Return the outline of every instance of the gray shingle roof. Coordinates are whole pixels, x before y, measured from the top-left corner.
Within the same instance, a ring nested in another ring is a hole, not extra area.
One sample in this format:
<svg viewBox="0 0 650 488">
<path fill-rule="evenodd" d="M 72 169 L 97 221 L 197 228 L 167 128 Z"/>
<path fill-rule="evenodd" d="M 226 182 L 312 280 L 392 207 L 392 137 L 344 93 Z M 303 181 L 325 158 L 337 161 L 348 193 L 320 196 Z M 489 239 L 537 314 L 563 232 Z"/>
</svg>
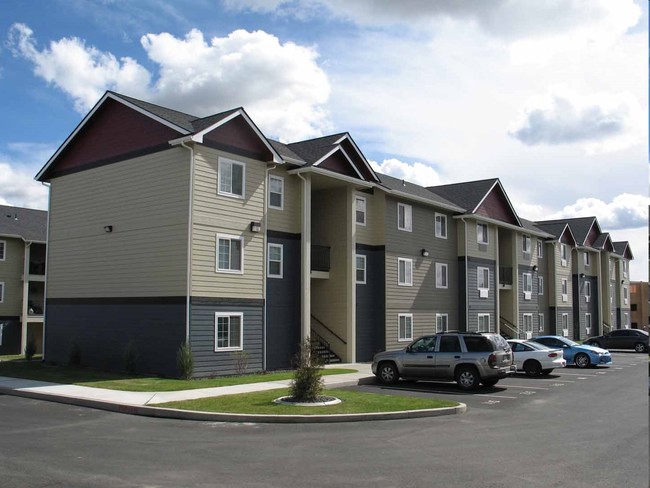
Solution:
<svg viewBox="0 0 650 488">
<path fill-rule="evenodd" d="M 108 91 L 113 95 L 137 106 L 142 109 L 151 113 L 189 132 L 193 132 L 196 130 L 193 126 L 194 121 L 200 120 L 198 117 L 147 102 L 130 97 L 113 91 Z"/>
<path fill-rule="evenodd" d="M 629 242 L 627 241 L 620 241 L 616 242 L 613 242 L 614 250 L 615 248 L 615 253 L 621 255 L 622 257 L 625 253 L 626 249 L 631 253 L 631 250 L 629 246 Z"/>
<path fill-rule="evenodd" d="M 45 242 L 47 238 L 47 211 L 37 210 L 10 206 L 0 205 L 0 236 L 20 237 L 27 241 L 34 241 Z"/>
<path fill-rule="evenodd" d="M 590 217 L 585 217 L 544 221 L 542 222 L 550 224 L 557 223 L 568 224 L 578 244 L 583 245 L 596 218 L 592 216 Z"/>
<path fill-rule="evenodd" d="M 377 174 L 381 181 L 381 185 L 390 190 L 402 192 L 411 195 L 429 200 L 433 203 L 438 203 L 446 207 L 462 213 L 465 209 L 446 199 L 428 190 L 424 187 L 390 176 L 379 173 Z"/>
<path fill-rule="evenodd" d="M 242 108 L 235 108 L 218 114 L 214 114 L 203 118 L 193 120 L 191 124 L 193 132 L 199 132 L 207 128 L 241 109 Z"/>
<path fill-rule="evenodd" d="M 428 187 L 427 189 L 445 199 L 454 203 L 469 212 L 473 211 L 483 199 L 498 180 L 495 178 L 491 179 L 470 182 L 466 182 Z"/>
<path fill-rule="evenodd" d="M 552 235 L 557 239 L 559 239 L 567 224 L 564 222 L 554 221 L 550 222 L 542 221 L 534 222 L 534 225 L 538 228 Z"/>
<path fill-rule="evenodd" d="M 553 235 L 545 230 L 537 226 L 534 222 L 524 219 L 520 217 L 519 219 L 521 223 L 523 228 L 532 232 L 538 232 L 549 234 L 549 237 Z"/>
<path fill-rule="evenodd" d="M 599 235 L 596 239 L 593 244 L 593 247 L 599 249 L 603 249 L 606 241 L 609 236 L 610 236 L 609 233 L 605 232 L 600 234 Z"/>
<path fill-rule="evenodd" d="M 268 139 L 269 142 L 279 155 L 285 158 L 290 158 L 296 161 L 291 161 L 291 163 L 303 165 L 307 163 L 298 155 L 286 144 L 274 140 Z"/>
<path fill-rule="evenodd" d="M 287 145 L 290 149 L 309 165 L 311 165 L 315 163 L 334 148 L 334 143 L 338 140 L 347 135 L 347 133 L 339 133 L 309 140 L 292 143 Z"/>
</svg>

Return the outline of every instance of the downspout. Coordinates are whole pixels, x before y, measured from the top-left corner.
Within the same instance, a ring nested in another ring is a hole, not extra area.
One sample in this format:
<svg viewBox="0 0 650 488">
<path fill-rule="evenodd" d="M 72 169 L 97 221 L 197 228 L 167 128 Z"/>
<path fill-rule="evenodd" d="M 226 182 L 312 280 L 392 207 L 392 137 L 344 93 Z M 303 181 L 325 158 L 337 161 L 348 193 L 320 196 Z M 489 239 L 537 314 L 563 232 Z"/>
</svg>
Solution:
<svg viewBox="0 0 650 488">
<path fill-rule="evenodd" d="M 302 211 L 301 226 L 301 309 L 301 343 L 309 338 L 311 334 L 310 318 L 311 312 L 311 285 L 310 281 L 311 263 L 311 204 L 307 205 L 307 191 L 308 181 L 299 173 L 295 173 L 302 181 L 302 202 L 301 207 Z M 309 236 L 306 231 L 309 223 Z M 311 186 L 309 190 L 310 192 L 309 197 L 311 200 Z"/>
<path fill-rule="evenodd" d="M 595 335 L 600 335 L 604 332 L 601 332 L 603 321 L 603 307 L 602 298 L 603 278 L 603 274 L 602 251 L 598 249 L 598 264 L 599 262 L 598 271 L 597 289 L 598 309 L 598 313 L 596 333 Z"/>
<path fill-rule="evenodd" d="M 48 273 L 50 246 L 50 234 L 51 202 L 51 185 L 47 182 L 40 182 L 48 188 L 48 214 L 47 218 L 46 241 L 45 271 L 44 297 L 43 306 L 43 332 L 42 355 L 42 361 L 46 362 L 46 332 L 47 302 L 48 280 Z"/>
<path fill-rule="evenodd" d="M 29 292 L 29 266 L 31 247 L 32 241 L 24 241 L 23 272 L 22 306 L 21 311 L 21 353 L 24 353 L 27 344 L 28 312 L 29 308 L 28 304 Z"/>
<path fill-rule="evenodd" d="M 467 221 L 462 216 L 460 219 L 464 224 L 464 237 L 465 259 L 465 314 L 466 312 L 465 321 L 465 331 L 469 331 L 469 294 L 468 271 L 468 241 Z"/>
<path fill-rule="evenodd" d="M 188 212 L 187 259 L 186 306 L 185 321 L 185 343 L 189 346 L 190 338 L 190 305 L 192 275 L 191 271 L 192 263 L 192 241 L 193 219 L 193 198 L 194 172 L 195 156 L 193 147 L 186 145 L 185 141 L 183 141 L 179 144 L 190 152 L 190 176 L 188 200 Z"/>
<path fill-rule="evenodd" d="M 269 175 L 270 171 L 276 168 L 278 164 L 276 164 L 271 167 L 266 167 L 266 176 L 264 186 L 264 202 L 263 221 L 262 225 L 263 231 L 263 309 L 263 370 L 267 371 L 267 274 L 268 260 L 267 255 L 268 251 L 267 246 L 268 234 L 267 225 L 268 219 Z"/>
</svg>

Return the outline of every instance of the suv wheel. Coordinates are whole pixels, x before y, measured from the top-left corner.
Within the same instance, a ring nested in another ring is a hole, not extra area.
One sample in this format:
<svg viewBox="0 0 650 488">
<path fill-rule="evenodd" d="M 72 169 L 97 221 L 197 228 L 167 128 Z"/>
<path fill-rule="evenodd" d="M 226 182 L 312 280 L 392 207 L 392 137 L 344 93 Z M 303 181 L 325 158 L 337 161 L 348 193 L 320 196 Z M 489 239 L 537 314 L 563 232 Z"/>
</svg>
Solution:
<svg viewBox="0 0 650 488">
<path fill-rule="evenodd" d="M 399 379 L 399 374 L 397 369 L 394 363 L 390 362 L 385 362 L 380 364 L 377 373 L 377 375 L 380 381 L 385 384 L 395 384 Z"/>
<path fill-rule="evenodd" d="M 478 387 L 480 380 L 478 372 L 473 366 L 462 366 L 457 369 L 456 375 L 456 380 L 459 387 L 463 390 L 472 390 Z"/>
</svg>

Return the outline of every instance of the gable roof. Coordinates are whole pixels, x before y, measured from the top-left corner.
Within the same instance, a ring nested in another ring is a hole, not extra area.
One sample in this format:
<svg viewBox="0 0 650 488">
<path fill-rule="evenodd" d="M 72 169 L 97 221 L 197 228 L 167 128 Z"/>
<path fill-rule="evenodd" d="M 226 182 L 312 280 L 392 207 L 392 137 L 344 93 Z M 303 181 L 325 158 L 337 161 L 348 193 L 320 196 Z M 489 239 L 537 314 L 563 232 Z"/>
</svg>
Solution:
<svg viewBox="0 0 650 488">
<path fill-rule="evenodd" d="M 385 174 L 380 174 L 381 183 L 378 185 L 388 190 L 389 192 L 408 197 L 415 197 L 419 199 L 423 199 L 439 205 L 444 208 L 460 213 L 464 213 L 464 209 L 453 202 L 435 194 L 423 187 Z"/>
<path fill-rule="evenodd" d="M 570 237 L 574 244 L 574 246 L 577 242 L 569 225 L 565 222 L 546 222 L 542 221 L 540 222 L 534 222 L 535 226 L 552 235 L 557 241 L 561 241 L 562 237 L 566 234 Z"/>
<path fill-rule="evenodd" d="M 0 236 L 9 237 L 21 238 L 26 241 L 46 242 L 47 238 L 47 211 L 30 209 L 26 208 L 0 205 Z"/>
<path fill-rule="evenodd" d="M 594 248 L 599 249 L 606 250 L 612 252 L 615 250 L 610 234 L 606 232 L 600 234 L 592 245 Z"/>
<path fill-rule="evenodd" d="M 630 259 L 634 259 L 630 246 L 628 241 L 620 241 L 616 242 L 612 242 L 615 250 L 615 253 L 625 258 Z"/>
<path fill-rule="evenodd" d="M 543 221 L 544 223 L 551 224 L 555 223 L 560 224 L 567 224 L 569 225 L 577 243 L 582 246 L 586 245 L 586 242 L 592 228 L 595 226 L 599 236 L 602 233 L 596 217 L 591 216 L 589 217 L 585 217 L 562 219 Z"/>
</svg>

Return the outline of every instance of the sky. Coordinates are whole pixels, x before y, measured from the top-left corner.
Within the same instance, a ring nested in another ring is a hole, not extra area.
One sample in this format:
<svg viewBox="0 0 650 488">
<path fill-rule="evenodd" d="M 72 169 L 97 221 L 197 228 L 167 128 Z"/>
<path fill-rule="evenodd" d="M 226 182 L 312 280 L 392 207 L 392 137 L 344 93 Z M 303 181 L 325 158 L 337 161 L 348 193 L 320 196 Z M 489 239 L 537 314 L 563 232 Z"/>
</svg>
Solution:
<svg viewBox="0 0 650 488">
<path fill-rule="evenodd" d="M 629 240 L 635 259 L 630 267 L 632 280 L 648 280 L 648 2 L 644 0 L 401 0 L 106 0 L 3 0 L 0 6 L 0 204 L 47 209 L 47 188 L 32 179 L 107 89 L 203 117 L 242 105 L 266 136 L 288 143 L 337 132 L 349 132 L 376 170 L 426 186 L 499 177 L 519 215 L 531 221 L 595 215 L 614 241 Z"/>
</svg>

